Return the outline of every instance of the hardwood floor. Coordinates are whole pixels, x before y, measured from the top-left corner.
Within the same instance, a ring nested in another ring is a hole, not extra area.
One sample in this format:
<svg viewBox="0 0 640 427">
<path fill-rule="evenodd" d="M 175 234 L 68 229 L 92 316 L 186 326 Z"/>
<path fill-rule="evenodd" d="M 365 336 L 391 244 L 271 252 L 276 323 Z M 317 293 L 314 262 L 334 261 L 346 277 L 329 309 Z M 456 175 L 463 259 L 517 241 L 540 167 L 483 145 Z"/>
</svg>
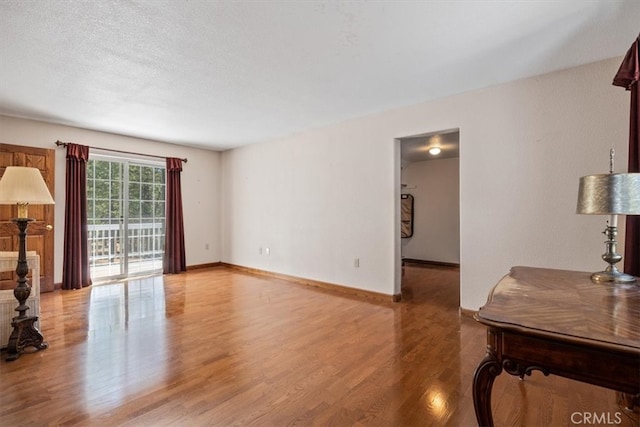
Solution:
<svg viewBox="0 0 640 427">
<path fill-rule="evenodd" d="M 150 278 L 42 295 L 42 332 L 51 347 L 11 362 L 0 362 L 0 425 L 102 425 L 149 426 L 175 425 L 196 426 L 262 425 L 266 426 L 309 425 L 348 426 L 475 426 L 471 389 L 473 373 L 485 350 L 485 329 L 470 318 L 458 316 L 458 274 L 457 270 L 406 266 L 403 289 L 404 300 L 399 303 L 381 302 L 303 286 L 277 279 L 254 276 L 222 267 L 171 276 Z M 583 413 L 607 415 L 620 426 L 638 426 L 638 416 L 619 409 L 612 391 L 535 372 L 524 381 L 505 374 L 497 377 L 493 393 L 495 425 L 512 426 L 551 426 L 586 425 Z"/>
</svg>

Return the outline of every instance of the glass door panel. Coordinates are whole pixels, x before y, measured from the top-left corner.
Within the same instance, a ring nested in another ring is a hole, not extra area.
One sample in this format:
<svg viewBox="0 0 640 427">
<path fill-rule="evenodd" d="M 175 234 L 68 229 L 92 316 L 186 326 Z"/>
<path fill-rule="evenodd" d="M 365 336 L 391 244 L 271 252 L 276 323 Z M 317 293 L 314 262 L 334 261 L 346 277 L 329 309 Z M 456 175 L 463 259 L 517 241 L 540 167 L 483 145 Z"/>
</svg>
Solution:
<svg viewBox="0 0 640 427">
<path fill-rule="evenodd" d="M 124 175 L 124 168 L 122 163 L 103 160 L 96 160 L 90 159 L 87 166 L 87 209 L 89 252 L 89 258 L 92 277 L 96 279 L 108 277 L 122 277 L 125 273 L 123 251 L 123 222 L 124 218 L 123 208 L 124 200 L 122 192 L 122 182 Z"/>
<path fill-rule="evenodd" d="M 128 236 L 129 258 L 129 273 L 139 273 L 162 270 L 165 222 L 165 168 L 147 165 L 129 165 L 129 173 Z"/>
</svg>

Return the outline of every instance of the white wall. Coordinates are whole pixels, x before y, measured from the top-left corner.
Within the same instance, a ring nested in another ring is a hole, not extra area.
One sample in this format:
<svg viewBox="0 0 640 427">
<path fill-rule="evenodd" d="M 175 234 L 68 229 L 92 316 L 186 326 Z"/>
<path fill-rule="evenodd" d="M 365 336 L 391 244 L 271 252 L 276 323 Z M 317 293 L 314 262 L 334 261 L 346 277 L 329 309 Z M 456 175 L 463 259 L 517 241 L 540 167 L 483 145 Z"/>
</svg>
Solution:
<svg viewBox="0 0 640 427">
<path fill-rule="evenodd" d="M 459 228 L 460 224 L 459 197 L 459 158 L 449 158 L 410 163 L 402 169 L 402 183 L 408 186 L 402 189 L 402 194 L 412 194 L 414 198 L 414 217 L 413 236 L 409 238 L 402 238 L 402 254 L 404 258 L 459 264 L 460 260 L 460 237 Z"/>
<path fill-rule="evenodd" d="M 55 233 L 54 281 L 59 284 L 62 279 L 62 261 L 64 222 L 65 190 L 65 149 L 56 147 L 55 140 L 73 142 L 94 147 L 114 149 L 171 157 L 187 158 L 189 162 L 184 165 L 181 177 L 187 266 L 216 262 L 221 259 L 219 202 L 220 186 L 220 153 L 153 141 L 22 119 L 0 116 L 0 142 L 8 144 L 55 149 L 55 223 L 54 227 Z M 205 249 L 205 244 L 209 244 L 209 250 Z"/>
<path fill-rule="evenodd" d="M 351 129 L 347 126 L 318 133 L 309 133 L 293 138 L 223 152 L 223 240 L 223 260 L 235 264 L 390 294 L 393 289 L 388 286 L 394 279 L 391 268 L 394 264 L 393 230 L 388 227 L 394 214 L 395 205 L 388 203 L 387 195 L 393 190 L 394 165 L 388 160 L 393 154 L 393 144 L 376 142 L 375 128 L 363 134 L 359 126 Z M 270 249 L 270 255 L 258 252 L 261 247 Z M 354 258 L 360 258 L 360 268 L 354 268 Z"/>
<path fill-rule="evenodd" d="M 488 291 L 514 264 L 590 271 L 602 268 L 604 218 L 575 215 L 578 177 L 607 171 L 609 146 L 617 150 L 618 171 L 626 167 L 627 153 L 629 94 L 610 84 L 622 58 L 614 59 L 386 112 L 223 153 L 223 261 L 390 294 L 399 290 L 400 238 L 398 220 L 399 177 L 398 138 L 455 128 L 460 128 L 460 222 L 461 307 L 473 310 L 484 304 Z M 260 246 L 271 246 L 273 253 L 268 256 L 257 253 Z M 353 268 L 353 257 L 360 257 L 360 269 Z"/>
</svg>

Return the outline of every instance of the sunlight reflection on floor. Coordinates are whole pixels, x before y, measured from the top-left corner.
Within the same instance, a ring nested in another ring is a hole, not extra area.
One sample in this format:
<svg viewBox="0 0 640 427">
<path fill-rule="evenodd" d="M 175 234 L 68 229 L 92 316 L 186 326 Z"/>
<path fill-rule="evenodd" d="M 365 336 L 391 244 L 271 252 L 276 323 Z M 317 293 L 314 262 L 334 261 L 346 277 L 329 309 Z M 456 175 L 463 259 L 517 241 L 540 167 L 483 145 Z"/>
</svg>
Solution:
<svg viewBox="0 0 640 427">
<path fill-rule="evenodd" d="M 166 376 L 169 355 L 164 350 L 166 346 L 166 335 L 165 294 L 163 280 L 161 276 L 127 282 L 92 286 L 89 302 L 89 321 L 87 347 L 87 357 L 80 360 L 85 366 L 84 392 L 88 411 L 103 410 L 119 406 L 133 395 L 138 395 L 146 389 L 163 382 Z"/>
</svg>

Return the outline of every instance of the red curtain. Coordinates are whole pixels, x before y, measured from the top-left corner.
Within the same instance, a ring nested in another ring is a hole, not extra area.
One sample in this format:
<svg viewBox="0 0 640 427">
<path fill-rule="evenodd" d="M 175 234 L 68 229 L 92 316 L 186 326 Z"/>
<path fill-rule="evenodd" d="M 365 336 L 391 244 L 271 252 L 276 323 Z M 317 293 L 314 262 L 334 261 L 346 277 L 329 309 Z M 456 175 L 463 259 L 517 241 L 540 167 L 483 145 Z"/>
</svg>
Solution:
<svg viewBox="0 0 640 427">
<path fill-rule="evenodd" d="M 629 147 L 629 154 L 628 173 L 634 173 L 640 172 L 640 111 L 639 107 L 640 97 L 640 67 L 639 63 L 640 57 L 640 34 L 627 53 L 613 81 L 614 85 L 623 87 L 631 92 L 630 124 Z M 640 276 L 640 216 L 633 216 L 627 215 L 626 220 L 625 249 L 624 272 L 636 276 Z"/>
<path fill-rule="evenodd" d="M 165 245 L 163 264 L 163 273 L 178 273 L 186 271 L 186 263 L 184 237 L 183 212 L 182 207 L 181 182 L 182 160 L 177 158 L 166 158 L 166 222 Z"/>
<path fill-rule="evenodd" d="M 79 289 L 91 285 L 89 261 L 87 222 L 87 205 L 86 178 L 87 174 L 86 167 L 89 155 L 89 147 L 70 143 L 67 147 L 66 160 L 66 199 L 62 282 L 62 289 Z"/>
</svg>

